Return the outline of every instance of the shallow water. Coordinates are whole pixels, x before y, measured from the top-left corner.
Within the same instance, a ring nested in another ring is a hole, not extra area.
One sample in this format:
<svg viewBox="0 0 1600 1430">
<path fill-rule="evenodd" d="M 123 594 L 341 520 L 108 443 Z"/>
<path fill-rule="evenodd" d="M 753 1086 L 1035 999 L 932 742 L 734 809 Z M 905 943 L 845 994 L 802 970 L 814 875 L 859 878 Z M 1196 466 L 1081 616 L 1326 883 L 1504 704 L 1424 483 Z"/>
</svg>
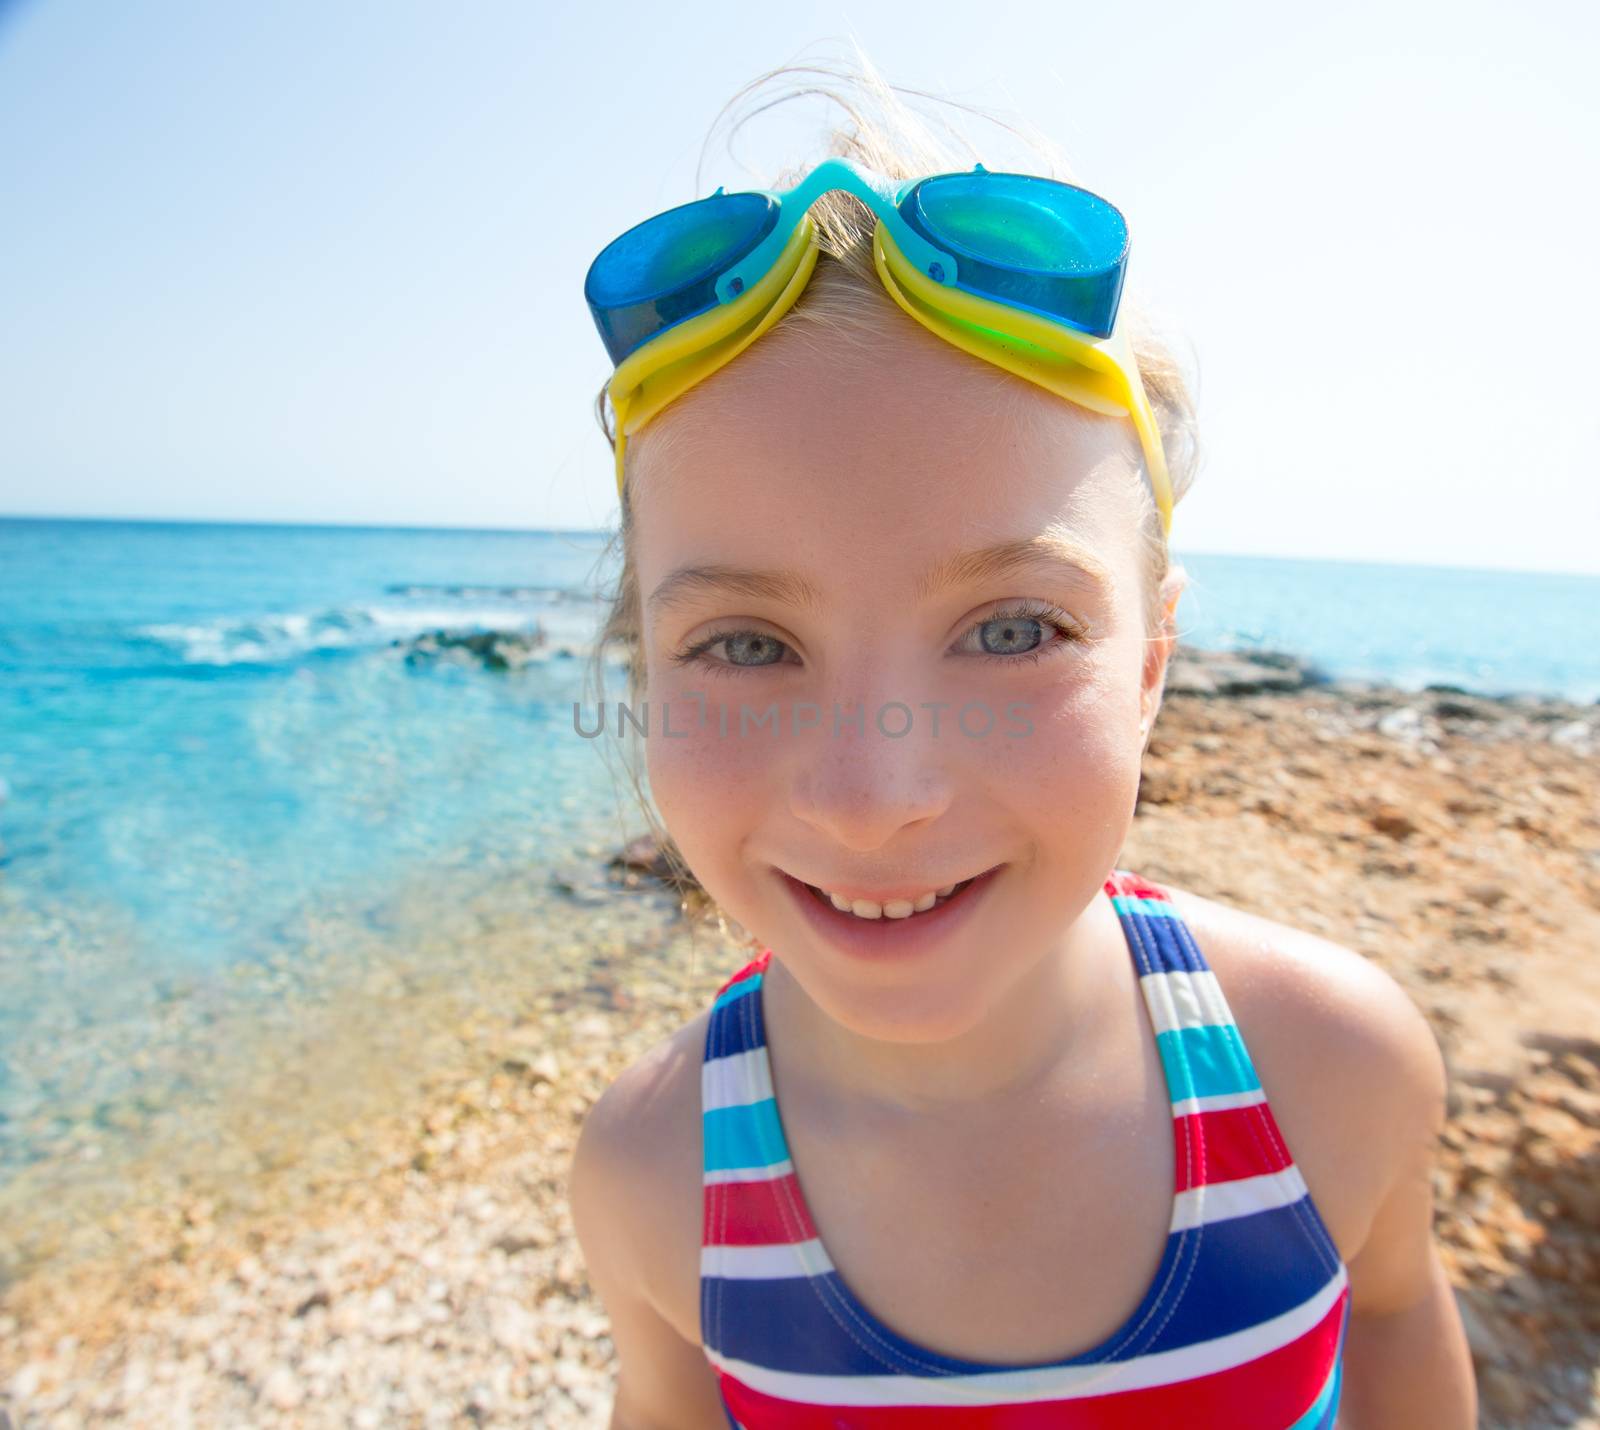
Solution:
<svg viewBox="0 0 1600 1430">
<path fill-rule="evenodd" d="M 341 1007 L 315 1087 L 263 1079 L 257 1104 L 279 1102 L 289 1121 L 342 1099 L 353 1107 L 382 1101 L 387 1051 L 404 1077 L 409 1023 L 518 993 L 508 969 L 489 969 L 469 911 L 491 901 L 521 910 L 531 936 L 516 978 L 536 982 L 541 961 L 569 952 L 584 915 L 548 892 L 548 871 L 578 854 L 594 864 L 640 823 L 596 742 L 571 731 L 597 606 L 592 595 L 601 540 L 593 535 L 375 532 L 94 523 L 0 522 L 0 840 L 0 1220 L 11 1239 L 75 1189 L 109 1181 L 126 1153 L 147 1150 L 176 1169 L 191 1156 L 273 1140 L 240 1132 L 241 1089 L 332 1006 Z M 443 661 L 409 665 L 397 640 L 434 628 L 533 630 L 548 640 L 527 668 L 502 674 Z M 396 1028 L 356 1026 L 387 999 Z M 422 947 L 433 949 L 429 966 L 406 971 Z"/>
</svg>

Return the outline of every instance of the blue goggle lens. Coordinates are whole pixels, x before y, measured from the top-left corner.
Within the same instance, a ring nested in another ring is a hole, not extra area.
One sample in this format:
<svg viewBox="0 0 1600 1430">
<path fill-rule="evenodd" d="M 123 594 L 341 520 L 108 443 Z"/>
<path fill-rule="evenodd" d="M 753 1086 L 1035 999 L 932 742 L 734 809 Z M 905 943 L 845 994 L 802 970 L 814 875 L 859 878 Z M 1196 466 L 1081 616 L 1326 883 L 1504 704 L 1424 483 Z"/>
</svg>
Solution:
<svg viewBox="0 0 1600 1430">
<path fill-rule="evenodd" d="M 957 272 L 938 279 L 980 296 L 1035 313 L 1100 338 L 1111 336 L 1119 306 L 1128 250 L 1127 223 L 1118 209 L 1087 189 L 1035 175 L 989 172 L 982 170 L 933 176 L 917 183 L 897 206 L 901 218 L 913 231 L 955 259 Z M 780 205 L 765 193 L 720 193 L 655 215 L 612 241 L 592 262 L 584 283 L 585 298 L 614 365 L 669 327 L 717 306 L 716 280 L 755 250 L 779 223 Z"/>
<path fill-rule="evenodd" d="M 1111 335 L 1120 296 L 1128 246 L 1127 225 L 1120 211 L 1099 196 L 1075 186 L 1037 176 L 982 171 L 938 176 L 920 182 L 900 204 L 900 215 L 913 230 L 957 259 L 956 284 L 964 289 L 1048 316 L 1103 338 Z"/>
<path fill-rule="evenodd" d="M 667 211 L 641 223 L 608 244 L 591 264 L 584 285 L 584 294 L 613 364 L 619 364 L 634 350 L 663 329 L 716 306 L 715 279 L 751 252 L 772 229 L 778 220 L 778 204 L 761 193 L 717 194 Z"/>
</svg>

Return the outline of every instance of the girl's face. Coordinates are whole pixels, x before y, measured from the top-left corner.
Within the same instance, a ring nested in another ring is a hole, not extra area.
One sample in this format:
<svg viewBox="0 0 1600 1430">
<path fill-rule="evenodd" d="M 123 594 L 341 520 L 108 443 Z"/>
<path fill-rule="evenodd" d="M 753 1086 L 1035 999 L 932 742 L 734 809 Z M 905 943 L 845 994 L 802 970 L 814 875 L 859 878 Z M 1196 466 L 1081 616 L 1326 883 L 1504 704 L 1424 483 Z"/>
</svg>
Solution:
<svg viewBox="0 0 1600 1430">
<path fill-rule="evenodd" d="M 656 419 L 634 442 L 633 502 L 649 714 L 645 761 L 656 804 L 693 872 L 733 918 L 776 955 L 819 1007 L 858 1035 L 897 1042 L 942 1041 L 973 1026 L 1061 944 L 1119 856 L 1134 810 L 1144 738 L 1154 718 L 1168 646 L 1145 640 L 1136 540 L 1138 447 L 1130 422 L 1085 411 L 958 351 L 887 307 L 880 329 L 849 341 L 779 327 Z M 813 918 L 792 878 L 855 897 L 934 890 L 1000 866 L 965 914 L 893 958 L 865 956 Z"/>
</svg>

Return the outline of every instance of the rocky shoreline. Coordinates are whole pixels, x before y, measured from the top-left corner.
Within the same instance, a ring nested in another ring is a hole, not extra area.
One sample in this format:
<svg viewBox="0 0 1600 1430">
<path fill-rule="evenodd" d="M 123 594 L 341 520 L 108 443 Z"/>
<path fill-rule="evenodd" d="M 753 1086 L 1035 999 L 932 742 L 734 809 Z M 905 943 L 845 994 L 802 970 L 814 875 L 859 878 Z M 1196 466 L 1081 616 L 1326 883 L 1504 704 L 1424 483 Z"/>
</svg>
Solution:
<svg viewBox="0 0 1600 1430">
<path fill-rule="evenodd" d="M 1434 1026 L 1452 1075 L 1451 1109 L 1436 1168 L 1436 1233 L 1472 1339 L 1487 1430 L 1600 1425 L 1600 818 L 1596 800 L 1600 707 L 1529 696 L 1490 698 L 1441 687 L 1414 693 L 1327 677 L 1285 654 L 1209 655 L 1180 649 L 1144 767 L 1138 810 L 1120 865 L 1333 938 L 1377 960 L 1404 985 Z M 435 1080 L 420 1103 L 358 1128 L 364 1170 L 286 1206 L 232 1216 L 200 1196 L 155 1209 L 120 1238 L 116 1255 L 42 1268 L 0 1289 L 0 1426 L 268 1426 L 606 1425 L 613 1363 L 606 1321 L 585 1280 L 564 1199 L 565 1170 L 583 1113 L 617 1070 L 704 1005 L 738 956 L 731 939 L 678 917 L 676 897 L 658 885 L 658 853 L 646 842 L 600 865 L 562 868 L 550 893 L 582 910 L 629 899 L 660 914 L 624 941 L 584 949 L 515 1017 L 466 1029 L 460 1074 Z M 485 929 L 483 939 L 516 940 L 516 929 Z"/>
</svg>

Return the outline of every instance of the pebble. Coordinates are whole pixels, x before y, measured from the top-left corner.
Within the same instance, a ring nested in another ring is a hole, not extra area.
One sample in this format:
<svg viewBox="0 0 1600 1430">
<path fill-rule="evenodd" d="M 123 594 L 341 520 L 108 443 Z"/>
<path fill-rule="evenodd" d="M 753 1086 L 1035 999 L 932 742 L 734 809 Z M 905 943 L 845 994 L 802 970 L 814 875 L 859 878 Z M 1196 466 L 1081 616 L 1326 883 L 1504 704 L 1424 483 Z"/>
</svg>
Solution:
<svg viewBox="0 0 1600 1430">
<path fill-rule="evenodd" d="M 286 1366 L 279 1366 L 271 1372 L 262 1386 L 260 1394 L 266 1403 L 279 1410 L 291 1410 L 301 1405 L 305 1399 L 305 1387 L 293 1370 Z"/>
</svg>

